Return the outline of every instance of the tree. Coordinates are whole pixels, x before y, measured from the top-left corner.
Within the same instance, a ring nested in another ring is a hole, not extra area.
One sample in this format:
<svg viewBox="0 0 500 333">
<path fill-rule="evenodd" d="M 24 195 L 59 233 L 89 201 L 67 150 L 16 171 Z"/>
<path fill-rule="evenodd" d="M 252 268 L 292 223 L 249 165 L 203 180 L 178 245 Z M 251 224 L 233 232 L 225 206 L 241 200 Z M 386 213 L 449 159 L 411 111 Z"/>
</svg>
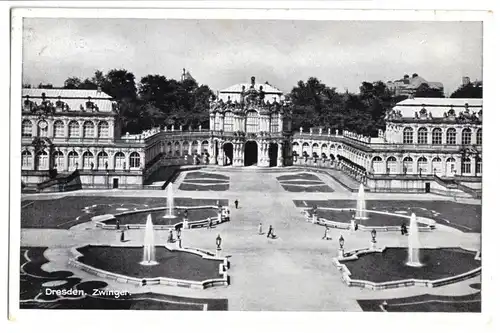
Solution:
<svg viewBox="0 0 500 333">
<path fill-rule="evenodd" d="M 82 82 L 81 82 L 80 78 L 76 77 L 71 77 L 67 79 L 66 79 L 64 83 L 64 89 L 78 89 Z"/>
<path fill-rule="evenodd" d="M 109 95 L 115 99 L 120 101 L 125 100 L 135 100 L 137 97 L 137 91 L 134 74 L 124 69 L 114 69 L 109 71 L 103 80 L 101 72 L 97 71 L 94 79 L 95 83 L 102 83 L 102 91 Z"/>
<path fill-rule="evenodd" d="M 450 98 L 482 98 L 482 83 L 481 81 L 477 81 L 473 83 L 469 83 L 465 85 L 462 85 L 450 95 Z"/>
<path fill-rule="evenodd" d="M 426 97 L 439 98 L 443 98 L 444 96 L 443 91 L 439 89 L 430 88 L 428 84 L 426 83 L 422 83 L 417 89 L 414 96 L 417 97 Z"/>
<path fill-rule="evenodd" d="M 47 84 L 41 83 L 39 83 L 38 88 L 41 89 L 52 89 L 53 87 L 54 86 L 50 83 L 45 83 Z"/>
</svg>

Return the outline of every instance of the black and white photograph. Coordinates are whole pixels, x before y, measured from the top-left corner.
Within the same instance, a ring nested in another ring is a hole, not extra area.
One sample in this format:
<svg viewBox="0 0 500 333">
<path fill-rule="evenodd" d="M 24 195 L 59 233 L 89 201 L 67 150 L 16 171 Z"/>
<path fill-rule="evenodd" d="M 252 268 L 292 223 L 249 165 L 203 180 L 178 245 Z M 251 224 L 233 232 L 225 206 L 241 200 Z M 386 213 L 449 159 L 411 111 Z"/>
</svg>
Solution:
<svg viewBox="0 0 500 333">
<path fill-rule="evenodd" d="M 18 275 L 16 302 L 19 310 L 88 310 L 216 311 L 482 313 L 483 141 L 483 118 L 496 111 L 483 107 L 484 22 L 480 19 L 413 20 L 409 19 L 346 19 L 252 16 L 123 17 L 44 15 L 14 13 L 20 54 L 17 67 L 21 69 L 13 91 L 11 135 L 16 168 L 11 175 L 11 207 L 16 206 L 19 221 L 10 221 L 11 228 L 17 228 L 16 255 L 10 265 Z"/>
</svg>

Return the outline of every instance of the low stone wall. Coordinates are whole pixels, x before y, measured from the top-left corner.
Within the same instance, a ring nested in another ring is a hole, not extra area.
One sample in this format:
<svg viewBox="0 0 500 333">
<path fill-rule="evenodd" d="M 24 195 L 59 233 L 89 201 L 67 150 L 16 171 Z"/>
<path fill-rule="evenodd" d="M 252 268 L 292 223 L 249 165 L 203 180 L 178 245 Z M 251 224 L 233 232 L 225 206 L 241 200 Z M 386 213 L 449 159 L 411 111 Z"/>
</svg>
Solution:
<svg viewBox="0 0 500 333">
<path fill-rule="evenodd" d="M 349 286 L 357 287 L 375 290 L 380 290 L 416 286 L 433 288 L 455 283 L 472 278 L 481 274 L 481 266 L 468 272 L 458 275 L 436 280 L 409 279 L 403 280 L 384 282 L 379 283 L 370 281 L 353 279 L 350 278 L 351 273 L 347 267 L 343 262 L 348 261 L 357 260 L 360 254 L 366 254 L 385 251 L 385 247 L 378 249 L 367 249 L 369 248 L 355 250 L 344 254 L 344 257 L 334 257 L 333 260 L 334 265 L 342 272 L 342 280 Z M 476 260 L 480 260 L 479 251 L 476 255 Z"/>
<path fill-rule="evenodd" d="M 150 278 L 136 278 L 111 272 L 96 268 L 78 261 L 78 258 L 83 255 L 75 247 L 71 249 L 71 253 L 74 257 L 69 259 L 69 265 L 103 278 L 115 280 L 121 283 L 131 283 L 139 286 L 156 285 L 164 285 L 197 289 L 204 289 L 215 286 L 226 286 L 230 284 L 229 276 L 227 272 L 229 268 L 229 262 L 227 258 L 216 258 L 214 254 L 208 251 L 191 248 L 187 249 L 181 248 L 170 248 L 166 246 L 164 247 L 171 251 L 179 251 L 192 253 L 198 255 L 207 260 L 216 260 L 221 261 L 219 268 L 219 272 L 222 276 L 222 278 L 203 280 L 205 281 L 196 281 L 176 279 L 166 277 Z"/>
</svg>

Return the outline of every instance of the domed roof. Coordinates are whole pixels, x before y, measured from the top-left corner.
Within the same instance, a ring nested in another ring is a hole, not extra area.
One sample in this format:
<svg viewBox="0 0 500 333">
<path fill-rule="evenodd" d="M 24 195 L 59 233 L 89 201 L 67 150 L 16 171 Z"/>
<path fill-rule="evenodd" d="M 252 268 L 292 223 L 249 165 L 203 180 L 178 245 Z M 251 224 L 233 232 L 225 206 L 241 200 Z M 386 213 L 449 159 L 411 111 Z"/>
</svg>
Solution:
<svg viewBox="0 0 500 333">
<path fill-rule="evenodd" d="M 231 100 L 239 100 L 244 87 L 247 93 L 251 88 L 253 82 L 253 87 L 256 91 L 260 91 L 262 86 L 262 90 L 265 94 L 264 101 L 266 102 L 268 101 L 272 103 L 275 97 L 277 101 L 282 101 L 283 92 L 278 89 L 267 82 L 263 83 L 259 82 L 256 82 L 254 77 L 252 77 L 251 82 L 245 83 L 241 83 L 235 84 L 227 88 L 220 90 L 218 98 L 226 101 L 229 96 Z"/>
</svg>

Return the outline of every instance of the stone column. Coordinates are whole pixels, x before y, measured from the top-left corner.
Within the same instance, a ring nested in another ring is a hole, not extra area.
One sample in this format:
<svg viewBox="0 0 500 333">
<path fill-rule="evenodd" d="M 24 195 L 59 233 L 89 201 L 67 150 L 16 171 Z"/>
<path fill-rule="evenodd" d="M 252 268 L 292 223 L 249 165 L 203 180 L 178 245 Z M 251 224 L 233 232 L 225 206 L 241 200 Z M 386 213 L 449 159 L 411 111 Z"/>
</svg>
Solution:
<svg viewBox="0 0 500 333">
<path fill-rule="evenodd" d="M 202 151 L 202 141 L 200 140 L 199 139 L 198 144 L 197 151 L 200 155 L 201 157 Z"/>
<path fill-rule="evenodd" d="M 456 173 L 454 174 L 458 175 L 461 175 L 462 173 L 462 156 L 460 155 L 455 159 L 456 161 L 456 166 L 455 164 Z"/>
<path fill-rule="evenodd" d="M 222 142 L 219 142 L 218 152 L 217 161 L 218 165 L 223 165 L 223 146 Z"/>
<path fill-rule="evenodd" d="M 476 156 L 473 156 L 470 158 L 471 162 L 471 174 L 472 176 L 476 176 Z"/>
<path fill-rule="evenodd" d="M 68 164 L 68 156 L 69 152 L 67 148 L 64 148 L 62 152 L 63 152 L 63 170 L 67 172 L 68 170 L 69 165 Z"/>
<path fill-rule="evenodd" d="M 283 150 L 283 143 L 281 142 L 278 143 L 277 161 L 277 166 L 279 167 L 283 167 L 283 156 L 282 152 Z"/>
</svg>

